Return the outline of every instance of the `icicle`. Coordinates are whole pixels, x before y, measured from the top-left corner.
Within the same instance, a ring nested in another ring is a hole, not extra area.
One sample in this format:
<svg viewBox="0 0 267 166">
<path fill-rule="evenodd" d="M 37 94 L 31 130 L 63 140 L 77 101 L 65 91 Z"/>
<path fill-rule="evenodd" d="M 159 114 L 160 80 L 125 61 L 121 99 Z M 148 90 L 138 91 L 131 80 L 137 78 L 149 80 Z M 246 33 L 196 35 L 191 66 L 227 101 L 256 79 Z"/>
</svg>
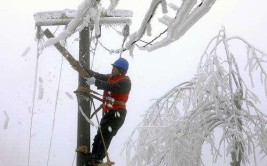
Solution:
<svg viewBox="0 0 267 166">
<path fill-rule="evenodd" d="M 41 100 L 43 99 L 44 90 L 42 86 L 42 84 L 40 84 L 39 87 L 39 92 L 38 99 Z"/>
<path fill-rule="evenodd" d="M 88 25 L 89 24 L 87 24 L 89 20 L 88 19 L 88 15 L 87 11 L 94 5 L 96 5 L 94 0 L 84 0 L 78 7 L 77 14 L 76 14 L 74 19 L 69 23 L 65 31 L 61 33 L 56 37 L 48 40 L 44 43 L 43 47 L 47 47 L 53 45 L 58 42 L 62 40 L 64 40 L 70 36 L 77 31 L 79 31 L 80 32 L 84 27 Z M 87 17 L 86 19 L 83 18 Z M 97 0 L 96 2 L 98 2 Z"/>
<path fill-rule="evenodd" d="M 3 129 L 7 129 L 8 127 L 9 121 L 9 117 L 6 111 L 4 111 L 5 117 L 6 117 L 5 122 L 3 128 Z"/>
<path fill-rule="evenodd" d="M 127 38 L 129 36 L 130 30 L 129 26 L 130 25 L 126 24 L 123 29 L 123 33 L 122 33 L 124 37 L 125 38 Z M 125 39 L 125 40 L 126 40 L 127 39 Z"/>
<path fill-rule="evenodd" d="M 64 12 L 66 13 L 64 13 L 66 17 L 71 17 L 69 18 L 74 17 L 75 17 L 77 13 L 77 11 L 73 10 L 65 9 Z"/>
<path fill-rule="evenodd" d="M 166 0 L 162 0 L 161 3 L 162 9 L 162 13 L 166 14 L 167 13 L 168 13 Z"/>
<path fill-rule="evenodd" d="M 79 105 L 79 110 L 80 112 L 87 122 L 93 126 L 96 126 L 86 115 L 82 109 L 81 105 L 80 107 Z"/>
<path fill-rule="evenodd" d="M 158 19 L 158 21 L 162 23 L 167 26 L 170 26 L 173 20 L 174 19 L 166 15 L 162 16 L 164 17 Z"/>
<path fill-rule="evenodd" d="M 254 88 L 254 83 L 252 73 L 254 66 L 253 68 L 254 64 L 253 66 L 253 60 L 249 61 L 249 75 L 252 87 Z"/>
<path fill-rule="evenodd" d="M 108 11 L 113 11 L 116 7 L 118 4 L 119 0 L 110 0 L 110 4 L 108 8 Z"/>
<path fill-rule="evenodd" d="M 66 96 L 70 99 L 71 99 L 72 101 L 73 97 L 69 92 L 65 92 Z"/>
<path fill-rule="evenodd" d="M 267 96 L 267 77 L 265 77 L 264 82 L 265 95 Z"/>
<path fill-rule="evenodd" d="M 148 23 L 146 29 L 147 31 L 147 35 L 150 36 L 152 35 L 151 31 L 152 31 L 151 23 Z"/>
<path fill-rule="evenodd" d="M 22 54 L 21 57 L 25 57 L 29 52 L 31 50 L 30 46 L 29 48 L 28 46 Z"/>
<path fill-rule="evenodd" d="M 43 80 L 40 76 L 39 78 L 39 90 L 38 99 L 41 100 L 43 99 L 44 89 L 42 83 L 43 85 Z"/>
<path fill-rule="evenodd" d="M 260 79 L 262 84 L 264 84 L 264 78 L 263 80 L 264 74 L 263 72 L 260 72 Z"/>
<path fill-rule="evenodd" d="M 120 10 L 117 9 L 112 11 L 106 10 L 108 11 L 103 12 L 103 13 L 107 12 L 105 13 L 109 16 L 116 17 L 132 17 L 133 16 L 133 12 L 128 10 L 124 10 L 118 9 Z"/>
<path fill-rule="evenodd" d="M 95 27 L 95 36 L 100 36 L 100 32 L 101 34 L 100 29 L 100 25 L 99 18 L 100 20 L 99 12 L 99 8 L 98 10 L 97 6 L 93 8 L 91 14 L 92 16 L 93 14 L 93 18 Z"/>
<path fill-rule="evenodd" d="M 134 56 L 133 52 L 135 45 L 133 45 L 129 51 L 129 54 L 132 58 Z"/>
<path fill-rule="evenodd" d="M 177 11 L 179 10 L 179 7 L 172 3 L 168 4 L 169 7 L 174 10 Z"/>
</svg>

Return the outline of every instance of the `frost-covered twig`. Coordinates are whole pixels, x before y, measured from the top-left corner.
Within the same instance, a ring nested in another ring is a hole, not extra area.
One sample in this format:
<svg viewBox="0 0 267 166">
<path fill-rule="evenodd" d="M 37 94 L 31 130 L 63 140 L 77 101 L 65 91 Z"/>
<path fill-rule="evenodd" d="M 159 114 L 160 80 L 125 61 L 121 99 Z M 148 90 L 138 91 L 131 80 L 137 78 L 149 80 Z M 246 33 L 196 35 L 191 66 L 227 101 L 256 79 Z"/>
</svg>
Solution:
<svg viewBox="0 0 267 166">
<path fill-rule="evenodd" d="M 163 47 L 177 40 L 190 29 L 192 25 L 193 25 L 202 17 L 208 12 L 216 0 L 207 0 L 203 1 L 198 5 L 196 0 L 188 0 L 182 2 L 181 6 L 177 7 L 174 3 L 169 5 L 173 10 L 176 10 L 176 15 L 172 18 L 166 15 L 165 14 L 164 19 L 159 19 L 159 21 L 163 23 L 167 26 L 166 30 L 162 32 L 156 37 L 148 43 L 153 45 L 144 45 L 143 49 L 150 51 Z M 144 35 L 145 30 L 149 27 L 151 21 L 159 4 L 162 4 L 163 9 L 163 13 L 167 13 L 167 5 L 165 0 L 153 0 L 148 11 L 145 16 L 141 25 L 138 31 L 132 34 L 130 40 L 126 44 L 126 49 L 132 49 L 133 44 L 140 40 Z M 152 43 L 157 39 L 167 31 L 167 36 L 155 43 Z"/>
<path fill-rule="evenodd" d="M 249 162 L 249 155 L 255 155 L 257 145 L 265 157 L 267 153 L 267 116 L 258 109 L 259 98 L 248 88 L 239 70 L 239 66 L 228 44 L 231 40 L 226 36 L 223 29 L 209 44 L 202 57 L 196 75 L 192 80 L 178 85 L 153 103 L 147 111 L 142 122 L 138 126 L 132 136 L 127 151 L 131 151 L 132 156 L 128 156 L 131 160 L 131 165 L 177 165 L 181 166 L 186 165 L 199 165 L 202 163 L 201 156 L 201 147 L 204 142 L 208 143 L 211 147 L 214 163 L 221 156 L 222 144 L 227 142 L 225 149 L 225 155 L 231 155 L 233 162 L 241 162 L 245 164 Z M 263 55 L 259 55 L 252 52 L 254 56 L 249 56 L 249 61 L 254 60 L 254 63 L 260 63 L 263 68 L 259 67 L 264 76 L 266 62 Z M 222 128 L 224 132 L 219 140 L 219 144 L 215 144 L 215 138 L 212 134 L 216 128 Z M 225 49 L 219 52 L 218 47 Z M 248 51 L 248 56 L 252 51 Z M 254 163 L 256 166 L 256 159 Z"/>
</svg>

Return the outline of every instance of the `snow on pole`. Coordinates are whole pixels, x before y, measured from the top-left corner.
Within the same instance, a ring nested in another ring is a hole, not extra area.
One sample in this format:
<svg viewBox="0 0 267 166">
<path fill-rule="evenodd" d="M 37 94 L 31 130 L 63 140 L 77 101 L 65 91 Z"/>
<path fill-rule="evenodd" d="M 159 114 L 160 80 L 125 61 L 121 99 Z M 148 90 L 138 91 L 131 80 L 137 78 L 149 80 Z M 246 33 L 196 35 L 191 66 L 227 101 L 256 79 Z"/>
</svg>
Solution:
<svg viewBox="0 0 267 166">
<path fill-rule="evenodd" d="M 82 109 L 80 105 L 79 108 L 79 110 L 82 115 L 89 124 L 95 127 L 96 126 L 86 115 Z"/>
<path fill-rule="evenodd" d="M 99 4 L 100 0 L 84 0 L 78 7 L 78 11 L 69 10 L 65 10 L 62 14 L 62 11 L 57 11 L 53 13 L 49 12 L 36 13 L 34 16 L 36 23 L 36 25 L 40 26 L 55 25 L 67 25 L 66 30 L 62 32 L 56 37 L 49 39 L 44 43 L 43 48 L 53 45 L 58 42 L 62 41 L 69 37 L 76 32 L 80 32 L 85 27 L 94 22 L 96 29 L 96 34 L 100 34 L 99 29 L 101 23 L 108 24 L 130 24 L 132 19 L 124 17 L 131 17 L 133 12 L 126 10 L 114 10 L 118 3 L 118 0 L 112 0 L 110 5 L 109 10 L 99 10 L 100 5 Z M 106 18 L 101 17 L 102 15 L 106 15 L 111 16 Z M 108 14 L 110 13 L 114 14 L 114 16 Z M 47 14 L 47 17 L 43 15 L 43 14 Z M 120 18 L 114 18 L 116 17 L 122 17 Z"/>
<path fill-rule="evenodd" d="M 72 19 L 70 23 L 68 25 L 65 31 L 61 32 L 56 38 L 49 39 L 44 43 L 44 47 L 47 47 L 53 45 L 62 40 L 64 40 L 69 37 L 74 33 L 76 32 L 78 27 L 84 22 L 84 17 L 86 16 L 87 12 L 93 5 L 96 5 L 100 2 L 93 0 L 84 0 L 78 7 L 77 14 L 76 14 L 74 19 Z"/>
</svg>

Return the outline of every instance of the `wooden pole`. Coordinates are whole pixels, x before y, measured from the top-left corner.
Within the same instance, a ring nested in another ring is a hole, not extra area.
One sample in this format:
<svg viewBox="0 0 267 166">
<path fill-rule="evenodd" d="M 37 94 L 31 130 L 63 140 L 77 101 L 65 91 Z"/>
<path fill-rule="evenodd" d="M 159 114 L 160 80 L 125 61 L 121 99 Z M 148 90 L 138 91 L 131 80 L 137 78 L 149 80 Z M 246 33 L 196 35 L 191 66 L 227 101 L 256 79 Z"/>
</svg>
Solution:
<svg viewBox="0 0 267 166">
<path fill-rule="evenodd" d="M 78 95 L 81 90 L 82 93 L 85 89 L 88 94 L 88 92 L 97 93 L 93 91 L 89 87 L 85 82 L 87 78 L 91 77 L 86 70 L 90 69 L 90 39 L 89 26 L 83 29 L 80 33 L 79 50 L 79 61 L 75 60 L 75 59 L 59 42 L 54 45 L 59 52 L 63 55 L 73 68 L 75 70 L 79 73 L 79 86 L 77 90 L 78 109 L 82 109 L 82 111 L 78 111 L 78 115 L 77 138 L 77 148 L 82 147 L 87 147 L 87 150 L 90 151 L 90 143 L 91 145 L 90 138 L 90 125 L 83 116 L 80 112 L 84 112 L 87 117 L 92 117 L 95 113 L 95 112 L 91 116 L 91 101 L 85 98 L 80 95 Z M 42 19 L 47 17 L 47 13 L 38 13 L 35 15 L 36 25 L 39 26 L 66 25 L 71 21 L 71 19 L 59 18 L 52 18 L 47 21 L 46 19 Z M 110 17 L 100 18 L 100 24 L 109 24 L 109 22 L 115 23 L 114 21 L 119 24 L 123 23 L 128 24 L 132 23 L 130 18 L 122 18 L 118 16 L 120 18 L 113 17 L 109 19 Z M 81 153 L 77 153 L 77 166 L 82 166 L 86 165 L 87 160 L 85 155 Z M 47 29 L 43 32 L 40 27 L 40 31 L 48 38 L 54 38 L 54 35 Z M 93 97 L 101 101 L 101 99 L 91 94 L 89 94 Z M 96 6 L 101 0 L 96 0 Z M 124 45 L 126 37 L 123 42 Z"/>
<path fill-rule="evenodd" d="M 90 91 L 90 87 L 86 83 L 86 78 L 89 78 L 90 76 L 86 71 L 85 69 L 90 69 L 90 42 L 89 29 L 87 26 L 86 28 L 80 32 L 79 51 L 79 62 L 59 43 L 54 44 L 54 45 L 57 49 L 66 59 L 70 64 L 79 74 L 79 87 L 84 87 L 88 90 Z M 77 137 L 77 147 L 83 146 L 87 146 L 89 151 L 90 149 L 90 125 L 84 118 L 80 112 L 79 110 L 78 112 L 78 116 Z M 77 95 L 78 105 L 78 109 L 82 109 L 82 111 L 87 115 L 85 116 L 90 117 L 91 111 L 91 105 L 90 100 L 88 100 L 80 95 Z M 85 155 L 81 153 L 77 153 L 77 166 L 82 166 L 86 165 L 87 160 Z M 47 29 L 42 33 L 48 38 L 54 38 L 54 35 Z"/>
<path fill-rule="evenodd" d="M 90 44 L 89 29 L 90 28 L 86 27 L 80 32 L 79 51 L 79 61 L 81 65 L 84 69 L 90 69 Z M 77 147 L 82 146 L 87 146 L 89 151 L 90 151 L 90 125 L 84 118 L 80 112 L 79 110 L 78 112 L 78 118 L 77 143 Z M 82 109 L 84 113 L 85 113 L 87 117 L 90 117 L 91 111 L 91 101 L 85 98 L 80 95 L 77 96 L 78 100 L 78 109 Z M 85 155 L 80 153 L 77 153 L 77 166 L 82 166 L 86 165 L 86 160 L 87 162 Z M 85 81 L 86 81 L 80 74 L 79 76 L 79 86 L 82 86 L 87 88 L 90 89 L 90 86 L 87 85 Z"/>
</svg>

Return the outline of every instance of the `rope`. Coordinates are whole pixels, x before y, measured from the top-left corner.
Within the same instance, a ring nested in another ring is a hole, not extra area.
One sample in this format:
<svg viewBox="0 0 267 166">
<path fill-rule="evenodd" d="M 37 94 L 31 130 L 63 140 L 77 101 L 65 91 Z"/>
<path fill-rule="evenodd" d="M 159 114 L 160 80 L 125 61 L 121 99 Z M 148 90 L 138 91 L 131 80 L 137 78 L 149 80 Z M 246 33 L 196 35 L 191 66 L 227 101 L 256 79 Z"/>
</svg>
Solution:
<svg viewBox="0 0 267 166">
<path fill-rule="evenodd" d="M 29 143 L 28 150 L 28 158 L 27 165 L 29 166 L 30 164 L 31 144 L 33 122 L 34 113 L 35 103 L 36 92 L 37 82 L 38 73 L 39 65 L 39 58 L 41 54 L 41 51 L 38 46 L 39 46 L 40 40 L 42 39 L 42 35 L 40 35 L 40 30 L 41 30 L 39 26 L 37 26 L 37 31 L 36 36 L 38 40 L 37 45 L 37 52 L 36 54 L 37 56 L 35 68 L 34 85 L 33 95 L 32 102 L 31 122 L 30 125 Z M 59 90 L 57 92 L 57 100 L 56 100 L 54 116 L 52 132 L 53 134 L 54 129 L 55 115 L 57 104 L 59 94 Z M 51 147 L 52 137 L 51 136 L 50 143 L 48 158 L 47 164 L 48 166 L 50 153 Z M 62 58 L 61 69 L 59 82 L 58 86 L 58 90 L 59 89 L 61 76 L 62 71 L 63 57 Z M 54 33 L 55 34 L 59 27 L 58 25 Z"/>
<path fill-rule="evenodd" d="M 111 162 L 110 158 L 109 157 L 108 151 L 107 150 L 105 141 L 103 135 L 100 124 L 99 119 L 97 114 L 96 113 L 96 117 L 99 128 L 100 133 L 104 148 L 107 159 L 107 162 Z M 96 108 L 93 100 L 92 99 L 92 104 L 95 111 L 96 109 Z"/>
<path fill-rule="evenodd" d="M 53 138 L 54 129 L 55 125 L 56 116 L 58 101 L 59 95 L 59 91 L 61 83 L 61 79 L 63 64 L 63 55 L 61 61 L 60 70 L 58 84 L 56 98 L 54 110 L 53 119 L 52 127 L 51 132 L 50 139 L 49 148 L 47 162 L 47 166 L 49 165 L 50 157 L 51 150 Z M 53 33 L 53 35 L 56 33 L 59 27 L 59 25 Z"/>
<path fill-rule="evenodd" d="M 39 64 L 39 60 L 40 54 L 41 54 L 38 45 L 39 47 L 39 38 L 37 44 L 37 48 L 36 57 L 37 55 L 35 67 L 34 82 L 33 96 L 32 99 L 32 109 L 31 113 L 30 128 L 29 137 L 28 154 L 28 158 L 27 165 L 29 166 L 30 162 L 31 145 L 32 132 L 33 122 L 34 113 L 35 103 L 36 92 L 37 82 L 38 72 Z"/>
<path fill-rule="evenodd" d="M 54 129 L 55 125 L 56 115 L 58 102 L 59 96 L 59 91 L 61 83 L 62 70 L 63 66 L 63 62 L 64 60 L 62 55 L 60 70 L 58 85 L 56 97 L 55 107 L 53 108 L 55 108 L 53 118 L 52 131 L 51 129 L 50 141 L 48 154 L 47 165 L 48 166 L 49 164 L 51 149 L 53 138 Z"/>
</svg>

